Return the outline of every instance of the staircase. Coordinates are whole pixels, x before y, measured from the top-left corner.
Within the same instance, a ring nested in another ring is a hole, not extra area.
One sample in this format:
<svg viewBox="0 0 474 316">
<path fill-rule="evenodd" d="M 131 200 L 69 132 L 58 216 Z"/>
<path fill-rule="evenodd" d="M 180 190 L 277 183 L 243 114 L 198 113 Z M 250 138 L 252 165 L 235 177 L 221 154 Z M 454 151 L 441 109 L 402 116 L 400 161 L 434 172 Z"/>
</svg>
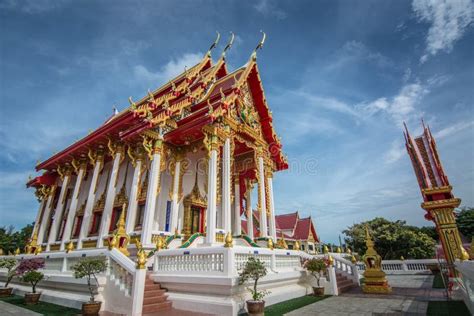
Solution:
<svg viewBox="0 0 474 316">
<path fill-rule="evenodd" d="M 162 289 L 159 283 L 155 283 L 148 274 L 145 283 L 143 307 L 142 312 L 144 314 L 148 314 L 172 309 L 172 302 L 167 300 L 168 296 L 165 294 L 167 289 Z"/>
<path fill-rule="evenodd" d="M 336 272 L 336 280 L 339 294 L 343 293 L 348 291 L 354 287 L 356 287 L 356 285 L 352 280 L 345 276 L 341 273 L 340 272 Z"/>
</svg>

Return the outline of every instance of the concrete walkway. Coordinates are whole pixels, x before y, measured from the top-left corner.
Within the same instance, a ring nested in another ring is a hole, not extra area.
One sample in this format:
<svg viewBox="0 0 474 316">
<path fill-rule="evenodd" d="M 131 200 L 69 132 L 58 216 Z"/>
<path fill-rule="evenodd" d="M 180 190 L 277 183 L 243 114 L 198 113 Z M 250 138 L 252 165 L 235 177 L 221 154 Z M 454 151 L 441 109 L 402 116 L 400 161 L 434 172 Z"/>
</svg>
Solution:
<svg viewBox="0 0 474 316">
<path fill-rule="evenodd" d="M 5 316 L 34 316 L 38 315 L 41 316 L 42 314 L 37 313 L 8 303 L 1 301 L 0 302 L 0 315 Z"/>
<path fill-rule="evenodd" d="M 339 296 L 334 296 L 304 307 L 285 315 L 294 316 L 325 315 L 343 316 L 352 315 L 426 315 L 429 300 L 434 301 L 446 300 L 444 289 L 432 289 L 433 276 L 429 275 L 399 275 L 395 276 L 388 276 L 389 283 L 394 291 L 389 295 L 364 294 L 359 287 Z"/>
</svg>

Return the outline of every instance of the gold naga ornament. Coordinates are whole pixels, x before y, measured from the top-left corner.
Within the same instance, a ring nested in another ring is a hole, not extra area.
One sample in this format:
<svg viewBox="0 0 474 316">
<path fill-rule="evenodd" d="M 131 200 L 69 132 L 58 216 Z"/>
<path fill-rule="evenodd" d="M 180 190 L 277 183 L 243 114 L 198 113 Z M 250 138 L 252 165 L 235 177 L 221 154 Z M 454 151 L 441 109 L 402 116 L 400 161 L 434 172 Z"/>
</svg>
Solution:
<svg viewBox="0 0 474 316">
<path fill-rule="evenodd" d="M 146 266 L 147 256 L 140 241 L 138 240 L 136 241 L 137 253 L 137 258 L 136 263 L 137 261 L 136 268 L 139 269 L 145 269 Z"/>
<path fill-rule="evenodd" d="M 282 238 L 278 240 L 277 245 L 278 248 L 284 249 L 288 249 L 287 243 L 286 242 L 284 238 L 282 236 Z"/>
<path fill-rule="evenodd" d="M 363 258 L 366 268 L 364 274 L 365 281 L 362 289 L 365 293 L 382 294 L 386 294 L 391 293 L 392 290 L 388 283 L 386 278 L 386 274 L 382 271 L 381 262 L 382 261 L 381 257 L 374 248 L 374 242 L 371 237 L 369 233 L 368 227 L 366 225 L 366 242 L 367 250 Z"/>
<path fill-rule="evenodd" d="M 37 254 L 38 244 L 37 245 L 38 233 L 36 229 L 35 230 L 32 237 L 29 241 L 25 248 L 25 253 L 28 254 Z"/>
</svg>

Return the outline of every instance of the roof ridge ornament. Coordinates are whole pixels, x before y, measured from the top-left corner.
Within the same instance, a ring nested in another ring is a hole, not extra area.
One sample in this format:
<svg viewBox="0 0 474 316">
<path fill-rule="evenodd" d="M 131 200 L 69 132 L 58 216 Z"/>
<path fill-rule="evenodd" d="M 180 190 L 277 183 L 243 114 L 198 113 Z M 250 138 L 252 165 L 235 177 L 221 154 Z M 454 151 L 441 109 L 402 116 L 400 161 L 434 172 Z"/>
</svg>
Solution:
<svg viewBox="0 0 474 316">
<path fill-rule="evenodd" d="M 210 58 L 211 52 L 217 45 L 220 39 L 220 33 L 217 31 L 216 30 L 217 36 L 217 37 L 215 41 L 213 43 L 209 48 L 206 54 L 206 56 L 209 56 Z"/>
<path fill-rule="evenodd" d="M 225 58 L 226 51 L 230 49 L 232 47 L 235 37 L 234 33 L 231 31 L 230 30 L 231 37 L 228 43 L 225 47 L 222 53 L 221 58 Z"/>
<path fill-rule="evenodd" d="M 266 33 L 261 30 L 260 31 L 263 35 L 261 40 L 256 47 L 253 52 L 251 56 L 252 59 L 255 60 L 256 60 L 257 56 L 257 50 L 262 49 L 264 45 L 266 38 Z"/>
</svg>

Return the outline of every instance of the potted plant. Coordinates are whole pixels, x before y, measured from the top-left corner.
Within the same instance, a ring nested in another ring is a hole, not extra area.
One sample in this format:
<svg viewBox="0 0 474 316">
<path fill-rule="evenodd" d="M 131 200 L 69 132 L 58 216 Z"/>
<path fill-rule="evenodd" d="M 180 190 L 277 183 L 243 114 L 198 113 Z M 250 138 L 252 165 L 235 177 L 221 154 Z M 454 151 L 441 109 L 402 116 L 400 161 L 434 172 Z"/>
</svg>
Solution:
<svg viewBox="0 0 474 316">
<path fill-rule="evenodd" d="M 0 260 L 0 268 L 5 269 L 7 269 L 6 281 L 4 285 L 4 288 L 0 288 L 0 297 L 2 297 L 11 296 L 11 295 L 13 288 L 9 288 L 8 286 L 11 281 L 15 275 L 16 273 L 17 260 L 12 258 L 3 258 L 1 259 Z"/>
<path fill-rule="evenodd" d="M 245 264 L 243 268 L 242 272 L 239 273 L 239 285 L 243 284 L 249 280 L 253 280 L 253 288 L 248 287 L 247 290 L 252 294 L 252 300 L 248 300 L 246 301 L 248 313 L 251 316 L 257 316 L 264 315 L 265 302 L 262 298 L 270 292 L 264 290 L 260 292 L 257 288 L 258 284 L 258 280 L 266 275 L 267 271 L 265 267 L 263 262 L 253 257 L 250 257 Z"/>
<path fill-rule="evenodd" d="M 304 265 L 304 266 L 308 272 L 309 271 L 313 277 L 317 280 L 317 287 L 313 287 L 313 291 L 315 296 L 323 296 L 324 294 L 324 287 L 320 287 L 320 282 L 321 274 L 327 269 L 327 265 L 325 261 L 322 259 L 313 258 L 311 259 L 306 261 Z"/>
<path fill-rule="evenodd" d="M 32 259 L 22 259 L 19 264 L 16 270 L 22 281 L 26 282 L 31 284 L 32 288 L 32 293 L 25 293 L 25 303 L 29 305 L 32 304 L 37 304 L 40 298 L 41 293 L 36 293 L 36 287 L 39 282 L 44 278 L 44 274 L 36 270 L 44 268 L 45 263 L 43 258 L 36 258 Z"/>
<path fill-rule="evenodd" d="M 97 274 L 101 273 L 106 271 L 107 265 L 105 257 L 100 258 L 86 258 L 81 260 L 72 267 L 74 273 L 74 277 L 78 279 L 81 278 L 86 278 L 88 287 L 90 294 L 90 301 L 82 304 L 82 311 L 83 315 L 98 315 L 101 308 L 101 301 L 95 301 L 96 289 L 98 285 Z M 96 285 L 92 284 L 92 280 L 95 280 L 95 284 Z"/>
</svg>

